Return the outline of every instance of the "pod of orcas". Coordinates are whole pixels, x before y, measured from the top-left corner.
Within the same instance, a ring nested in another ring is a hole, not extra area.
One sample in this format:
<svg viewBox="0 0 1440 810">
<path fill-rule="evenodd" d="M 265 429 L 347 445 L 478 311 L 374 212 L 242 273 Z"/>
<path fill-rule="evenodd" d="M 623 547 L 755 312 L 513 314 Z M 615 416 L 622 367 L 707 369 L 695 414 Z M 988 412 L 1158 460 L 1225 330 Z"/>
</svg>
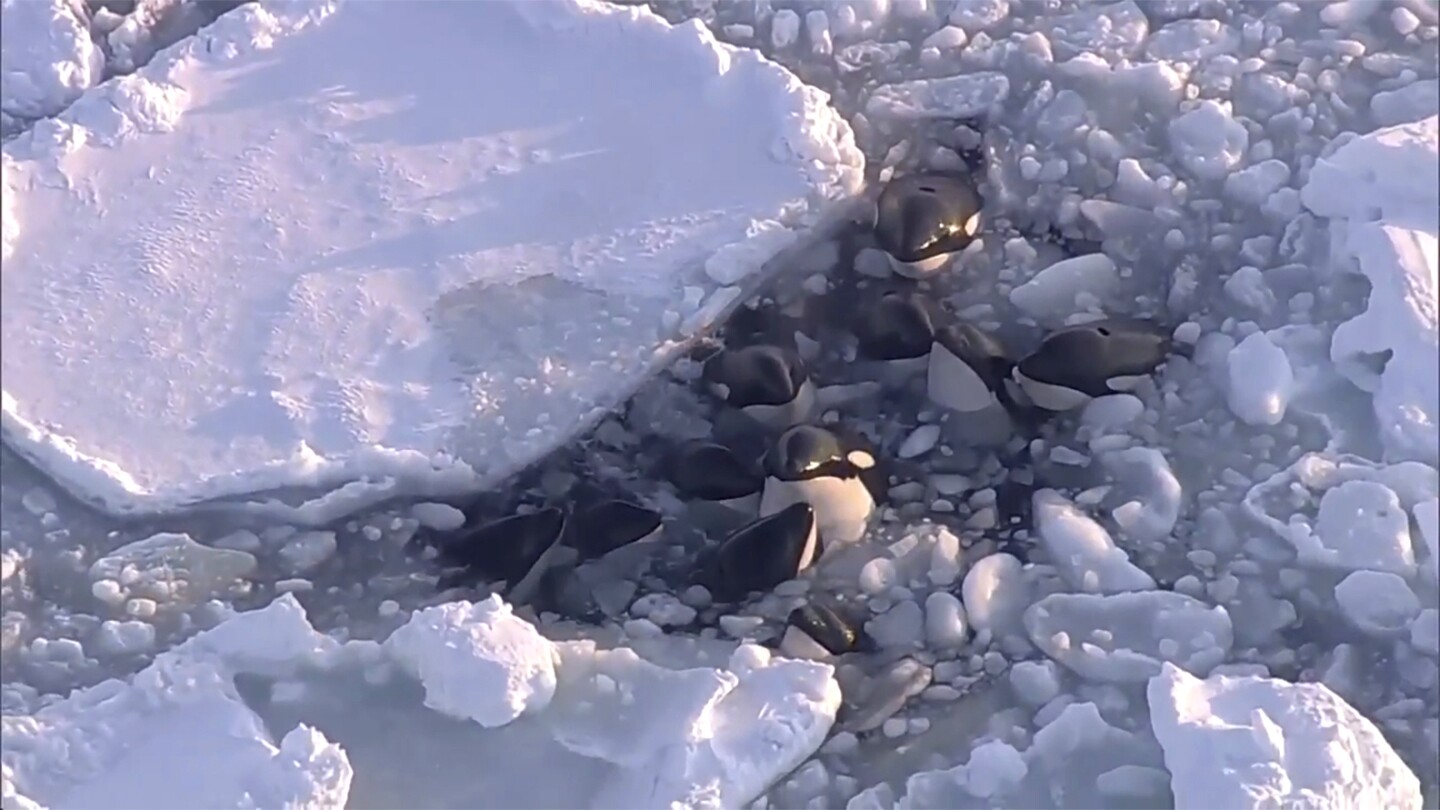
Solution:
<svg viewBox="0 0 1440 810">
<path fill-rule="evenodd" d="M 776 328 L 743 309 L 735 322 L 743 335 L 705 358 L 698 378 L 720 409 L 739 414 L 764 441 L 765 450 L 753 459 L 720 441 L 695 441 L 674 446 L 663 467 L 664 477 L 689 509 L 706 505 L 744 523 L 707 546 L 693 565 L 692 583 L 705 586 L 717 602 L 739 602 L 801 575 L 831 549 L 861 542 L 877 510 L 876 458 L 864 442 L 816 423 L 820 386 L 792 339 L 789 324 Z M 1023 425 L 1084 406 L 1093 398 L 1131 390 L 1161 367 L 1174 349 L 1170 331 L 1157 321 L 1140 318 L 1109 318 L 1050 331 L 1027 353 L 1017 354 L 998 337 L 953 316 L 912 290 L 891 291 L 860 300 L 843 325 L 855 340 L 857 359 L 879 362 L 901 377 L 924 377 L 924 389 L 931 404 L 962 416 L 1000 409 Z M 491 583 L 517 604 L 537 599 L 549 575 L 600 560 L 663 535 L 665 521 L 659 511 L 628 499 L 603 499 L 584 505 L 549 505 L 451 534 L 438 544 L 442 588 Z M 872 237 L 899 275 L 914 280 L 931 276 L 972 243 L 981 230 L 982 199 L 971 177 L 958 173 L 921 173 L 893 178 L 879 194 Z M 817 596 L 790 614 L 779 644 L 787 654 L 814 658 L 867 648 L 857 620 Z"/>
</svg>

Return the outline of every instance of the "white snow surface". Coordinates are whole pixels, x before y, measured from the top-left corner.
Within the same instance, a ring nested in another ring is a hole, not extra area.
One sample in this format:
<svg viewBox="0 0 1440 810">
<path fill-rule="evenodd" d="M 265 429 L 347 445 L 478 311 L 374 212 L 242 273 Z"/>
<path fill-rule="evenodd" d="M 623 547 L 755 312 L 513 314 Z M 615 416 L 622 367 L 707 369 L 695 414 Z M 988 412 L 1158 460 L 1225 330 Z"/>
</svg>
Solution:
<svg viewBox="0 0 1440 810">
<path fill-rule="evenodd" d="M 111 680 L 77 692 L 30 715 L 6 715 L 1 721 L 6 790 L 43 806 L 300 808 L 342 807 L 348 799 L 385 806 L 384 797 L 351 795 L 353 768 L 347 752 L 310 726 L 298 725 L 275 746 L 262 719 L 236 692 L 233 678 L 243 673 L 308 685 L 297 693 L 324 694 L 348 672 L 371 675 L 389 668 L 418 675 L 427 701 L 451 716 L 475 719 L 467 743 L 518 757 L 510 766 L 469 747 L 463 750 L 468 767 L 454 767 L 430 795 L 465 790 L 484 792 L 487 781 L 502 779 L 510 790 L 537 791 L 517 764 L 538 752 L 564 769 L 564 778 L 538 791 L 563 807 L 733 807 L 746 805 L 822 744 L 841 703 L 830 665 L 773 658 L 763 648 L 741 644 L 719 668 L 666 669 L 642 659 L 631 649 L 600 650 L 590 641 L 549 642 L 497 598 L 481 603 L 450 603 L 416 613 L 383 644 L 367 641 L 338 642 L 314 630 L 297 600 L 285 594 L 266 608 L 236 615 L 168 652 L 128 681 Z M 386 762 L 406 758 L 432 713 L 418 706 L 382 716 L 390 734 L 366 733 L 367 744 L 388 747 Z M 522 693 L 530 716 L 512 712 L 510 698 Z M 544 701 L 532 677 L 546 667 Z M 504 805 L 505 799 L 491 795 L 488 804 Z"/>
<path fill-rule="evenodd" d="M 1372 284 L 1366 312 L 1336 328 L 1331 348 L 1332 360 L 1361 388 L 1373 393 L 1375 411 L 1390 460 L 1414 459 L 1440 465 L 1440 338 L 1440 241 L 1440 191 L 1434 180 L 1440 173 L 1440 116 L 1380 129 L 1349 140 L 1316 163 L 1300 199 L 1315 214 L 1330 218 L 1332 258 L 1342 267 L 1363 273 Z M 1393 352 L 1379 375 L 1362 362 L 1366 356 Z"/>
<path fill-rule="evenodd" d="M 113 512 L 151 511 L 293 486 L 332 490 L 351 506 L 403 493 L 440 495 L 485 485 L 544 454 L 593 421 L 740 296 L 710 279 L 742 284 L 858 188 L 863 161 L 848 126 L 822 94 L 756 53 L 721 44 L 696 21 L 673 27 L 649 11 L 585 0 L 410 4 L 312 1 L 245 5 L 128 76 L 107 82 L 4 147 L 3 409 L 6 440 L 83 497 Z"/>
<path fill-rule="evenodd" d="M 1322 683 L 1294 684 L 1271 678 L 1212 676 L 1204 681 L 1168 663 L 1163 672 L 1150 680 L 1147 689 L 1152 728 L 1164 750 L 1177 810 L 1192 808 L 1354 808 L 1367 807 L 1406 810 L 1423 806 L 1419 781 L 1372 723 Z"/>
<path fill-rule="evenodd" d="M 104 54 L 90 37 L 88 14 L 82 0 L 0 0 L 0 112 L 15 119 L 33 119 L 58 113 L 100 80 L 104 67 Z"/>
</svg>

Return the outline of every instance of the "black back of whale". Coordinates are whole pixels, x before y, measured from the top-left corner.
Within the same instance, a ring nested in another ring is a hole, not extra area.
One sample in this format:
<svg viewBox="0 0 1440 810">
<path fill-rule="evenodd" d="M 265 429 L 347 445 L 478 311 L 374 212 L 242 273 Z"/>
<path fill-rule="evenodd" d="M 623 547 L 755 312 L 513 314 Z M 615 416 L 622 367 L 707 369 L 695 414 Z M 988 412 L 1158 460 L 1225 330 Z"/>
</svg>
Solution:
<svg viewBox="0 0 1440 810">
<path fill-rule="evenodd" d="M 784 405 L 792 402 L 807 378 L 806 368 L 798 353 L 792 349 L 774 345 L 753 345 L 735 349 L 725 349 L 709 359 L 704 366 L 703 376 L 706 381 L 725 385 L 728 390 L 726 401 L 737 408 L 753 405 Z"/>
<path fill-rule="evenodd" d="M 858 621 L 820 600 L 813 600 L 791 611 L 787 618 L 786 624 L 803 632 L 833 655 L 842 655 L 849 652 L 870 647 L 869 640 Z"/>
<path fill-rule="evenodd" d="M 965 223 L 981 210 L 983 203 L 971 176 L 955 173 L 924 173 L 896 177 L 886 184 L 877 201 L 876 240 L 880 247 L 900 261 L 914 262 L 963 249 L 973 241 L 973 236 L 965 232 Z"/>
<path fill-rule="evenodd" d="M 439 549 L 440 559 L 449 564 L 464 567 L 465 571 L 461 578 L 468 581 L 503 580 L 513 584 L 525 576 L 545 552 L 563 537 L 567 521 L 564 511 L 554 507 L 527 514 L 513 515 L 449 537 Z"/>
<path fill-rule="evenodd" d="M 718 600 L 727 601 L 741 600 L 750 593 L 768 591 L 797 575 L 811 534 L 815 529 L 816 515 L 809 503 L 799 502 L 780 511 L 747 524 L 724 538 L 703 570 L 702 582 Z"/>
<path fill-rule="evenodd" d="M 992 392 L 1003 393 L 1005 388 L 1003 383 L 1010 375 L 1014 362 L 1004 344 L 995 336 L 969 323 L 959 323 L 938 330 L 934 341 L 969 366 Z"/>
<path fill-rule="evenodd" d="M 667 476 L 682 497 L 704 500 L 716 501 L 742 497 L 759 492 L 764 482 L 763 475 L 751 464 L 747 464 L 728 448 L 717 444 L 694 442 L 680 447 L 671 454 L 667 462 Z"/>
<path fill-rule="evenodd" d="M 570 545 L 580 552 L 581 559 L 596 558 L 648 536 L 661 526 L 662 519 L 660 513 L 629 501 L 615 499 L 599 502 L 576 513 L 571 520 L 568 535 Z"/>
<path fill-rule="evenodd" d="M 1166 359 L 1172 349 L 1171 332 L 1157 321 L 1135 318 L 1115 318 L 1067 327 L 1047 335 L 1037 349 L 1017 364 L 1021 373 L 1033 380 L 1078 391 L 1093 397 L 1116 393 L 1106 385 L 1109 379 L 1124 376 L 1142 376 L 1150 374 Z"/>
<path fill-rule="evenodd" d="M 916 358 L 927 354 L 935 339 L 935 327 L 931 314 L 921 298 L 911 295 L 891 292 L 884 295 L 862 314 L 855 327 L 859 352 L 867 358 L 884 361 Z"/>
</svg>

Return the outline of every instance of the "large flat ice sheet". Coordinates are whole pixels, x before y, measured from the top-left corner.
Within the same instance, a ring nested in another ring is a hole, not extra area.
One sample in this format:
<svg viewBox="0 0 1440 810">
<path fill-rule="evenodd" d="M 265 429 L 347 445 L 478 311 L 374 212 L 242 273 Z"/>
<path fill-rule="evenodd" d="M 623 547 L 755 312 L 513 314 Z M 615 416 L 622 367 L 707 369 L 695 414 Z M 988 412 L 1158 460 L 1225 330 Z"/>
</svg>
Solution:
<svg viewBox="0 0 1440 810">
<path fill-rule="evenodd" d="M 546 453 L 623 395 L 719 301 L 734 296 L 709 279 L 740 280 L 859 185 L 862 160 L 847 126 L 822 95 L 764 57 L 720 44 L 698 22 L 673 27 L 648 11 L 583 0 L 505 2 L 331 2 L 246 5 L 129 77 L 89 90 L 70 110 L 6 145 L 2 348 L 6 440 L 83 496 L 112 511 L 155 510 L 286 486 L 330 487 L 365 477 L 376 493 L 439 492 L 485 484 Z"/>
<path fill-rule="evenodd" d="M 1350 262 L 1371 281 L 1367 311 L 1337 328 L 1331 348 L 1332 359 L 1360 385 L 1373 394 L 1375 410 L 1389 460 L 1421 460 L 1433 465 L 1440 462 L 1440 333 L 1437 329 L 1440 262 L 1440 191 L 1434 182 L 1440 170 L 1440 118 L 1434 117 L 1382 129 L 1348 142 L 1328 157 L 1318 161 L 1301 193 L 1304 204 L 1317 214 L 1331 218 L 1332 249 L 1338 262 Z M 1387 361 L 1377 377 L 1366 360 L 1377 355 Z"/>
</svg>

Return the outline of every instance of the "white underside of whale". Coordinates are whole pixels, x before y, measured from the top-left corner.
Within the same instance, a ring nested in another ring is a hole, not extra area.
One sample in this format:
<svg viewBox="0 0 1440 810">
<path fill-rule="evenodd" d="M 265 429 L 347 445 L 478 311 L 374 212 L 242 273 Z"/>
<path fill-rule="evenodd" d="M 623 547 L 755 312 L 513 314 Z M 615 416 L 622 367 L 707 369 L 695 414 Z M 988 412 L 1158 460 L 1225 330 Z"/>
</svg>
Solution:
<svg viewBox="0 0 1440 810">
<path fill-rule="evenodd" d="M 1013 372 L 1014 378 L 1031 402 L 1044 409 L 1057 412 L 1067 411 L 1084 406 L 1092 399 L 1089 395 L 1077 390 L 1053 384 L 1041 382 L 1028 377 L 1017 368 Z"/>
<path fill-rule="evenodd" d="M 954 253 L 944 253 L 924 259 L 912 262 L 901 261 L 892 255 L 887 253 L 893 272 L 901 276 L 913 279 L 919 279 L 932 275 L 939 270 L 950 260 Z"/>
<path fill-rule="evenodd" d="M 863 537 L 875 507 L 871 494 L 859 478 L 837 478 L 829 477 L 798 481 L 784 481 L 772 476 L 767 478 L 761 500 L 760 511 L 761 517 L 776 514 L 792 504 L 803 502 L 809 503 L 816 513 L 819 536 L 827 545 L 856 543 Z"/>
</svg>

